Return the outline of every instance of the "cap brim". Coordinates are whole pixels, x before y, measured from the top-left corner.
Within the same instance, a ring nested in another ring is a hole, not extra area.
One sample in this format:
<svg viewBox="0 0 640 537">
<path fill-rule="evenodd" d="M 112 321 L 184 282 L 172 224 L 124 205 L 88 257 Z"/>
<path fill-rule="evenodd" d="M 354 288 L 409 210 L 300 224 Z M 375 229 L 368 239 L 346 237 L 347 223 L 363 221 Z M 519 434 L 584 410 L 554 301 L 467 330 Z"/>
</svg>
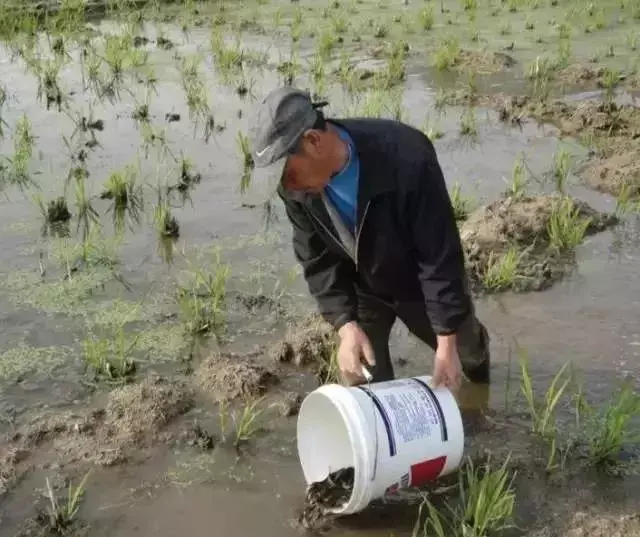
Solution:
<svg viewBox="0 0 640 537">
<path fill-rule="evenodd" d="M 282 178 L 287 159 L 285 156 L 268 165 L 263 167 L 256 167 L 253 171 L 251 183 L 256 192 L 265 202 L 270 200 L 276 193 L 281 183 Z"/>
</svg>

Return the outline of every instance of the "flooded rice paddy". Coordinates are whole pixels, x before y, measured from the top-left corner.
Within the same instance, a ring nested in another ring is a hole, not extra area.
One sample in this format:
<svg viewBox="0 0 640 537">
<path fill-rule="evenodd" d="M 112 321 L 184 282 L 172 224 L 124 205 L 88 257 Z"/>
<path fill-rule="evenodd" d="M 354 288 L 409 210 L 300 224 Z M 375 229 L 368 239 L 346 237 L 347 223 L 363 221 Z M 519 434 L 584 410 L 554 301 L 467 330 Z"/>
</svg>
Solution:
<svg viewBox="0 0 640 537">
<path fill-rule="evenodd" d="M 434 140 L 458 217 L 480 314 L 492 335 L 492 388 L 464 387 L 459 398 L 465 414 L 469 459 L 493 470 L 477 476 L 469 465 L 459 475 L 464 493 L 448 482 L 423 492 L 404 491 L 356 516 L 326 521 L 313 529 L 338 537 L 523 535 L 541 537 L 640 535 L 640 504 L 637 473 L 640 360 L 640 114 L 635 103 L 639 77 L 640 3 L 636 0 L 592 2 L 543 0 L 259 1 L 108 2 L 107 8 L 83 9 L 84 3 L 67 0 L 47 13 L 0 1 L 0 175 L 3 193 L 0 244 L 0 535 L 168 536 L 187 534 L 294 536 L 310 531 L 299 518 L 306 492 L 295 451 L 295 416 L 302 397 L 321 383 L 335 380 L 332 334 L 317 319 L 290 249 L 290 228 L 277 199 L 265 206 L 263 188 L 251 182 L 251 158 L 244 153 L 247 114 L 254 101 L 279 84 L 290 82 L 330 101 L 329 116 L 358 115 L 396 117 L 424 130 Z M 398 324 L 391 343 L 398 376 L 429 373 L 431 353 Z"/>
</svg>

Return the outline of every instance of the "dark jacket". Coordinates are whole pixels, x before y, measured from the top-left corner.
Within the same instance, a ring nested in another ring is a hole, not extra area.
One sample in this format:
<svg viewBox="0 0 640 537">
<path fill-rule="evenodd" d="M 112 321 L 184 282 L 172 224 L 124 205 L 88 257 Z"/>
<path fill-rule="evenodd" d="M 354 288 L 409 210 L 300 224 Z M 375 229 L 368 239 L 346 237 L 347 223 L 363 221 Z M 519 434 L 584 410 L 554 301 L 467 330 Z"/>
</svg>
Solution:
<svg viewBox="0 0 640 537">
<path fill-rule="evenodd" d="M 300 192 L 278 191 L 293 227 L 293 247 L 312 296 L 317 300 L 321 315 L 337 329 L 347 322 L 358 318 L 356 286 L 388 302 L 424 301 L 429 319 L 436 334 L 453 334 L 471 310 L 471 301 L 467 292 L 463 250 L 450 199 L 434 148 L 429 139 L 417 129 L 396 121 L 383 119 L 332 119 L 331 122 L 347 130 L 354 141 L 360 161 L 355 264 L 342 245 L 328 213 L 319 195 Z"/>
</svg>

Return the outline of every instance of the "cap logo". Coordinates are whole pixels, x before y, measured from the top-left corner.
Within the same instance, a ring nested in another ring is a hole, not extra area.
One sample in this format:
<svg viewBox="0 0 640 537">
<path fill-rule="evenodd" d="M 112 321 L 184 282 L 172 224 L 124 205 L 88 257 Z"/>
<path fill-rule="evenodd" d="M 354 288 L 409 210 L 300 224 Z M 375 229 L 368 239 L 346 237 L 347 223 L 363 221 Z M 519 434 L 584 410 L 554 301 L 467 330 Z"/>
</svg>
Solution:
<svg viewBox="0 0 640 537">
<path fill-rule="evenodd" d="M 271 144 L 260 151 L 256 151 L 256 155 L 257 157 L 261 157 L 269 148 L 270 150 Z"/>
</svg>

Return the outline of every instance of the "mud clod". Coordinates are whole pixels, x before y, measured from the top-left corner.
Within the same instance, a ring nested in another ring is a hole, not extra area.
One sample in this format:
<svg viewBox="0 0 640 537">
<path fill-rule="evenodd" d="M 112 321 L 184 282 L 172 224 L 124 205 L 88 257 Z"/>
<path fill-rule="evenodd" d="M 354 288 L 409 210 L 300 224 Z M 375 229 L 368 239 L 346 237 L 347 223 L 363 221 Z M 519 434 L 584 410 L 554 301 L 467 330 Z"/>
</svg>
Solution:
<svg viewBox="0 0 640 537">
<path fill-rule="evenodd" d="M 576 513 L 573 518 L 570 524 L 570 529 L 563 534 L 563 537 L 636 537 L 640 536 L 640 514 L 621 516 L 594 516 L 583 513 Z"/>
<path fill-rule="evenodd" d="M 335 335 L 332 327 L 317 316 L 310 316 L 309 318 L 300 322 L 295 326 L 290 328 L 285 339 L 274 346 L 270 353 L 273 359 L 280 362 L 291 363 L 297 366 L 302 366 L 314 363 L 322 364 L 330 361 L 335 345 Z"/>
<path fill-rule="evenodd" d="M 293 392 L 289 392 L 283 395 L 282 400 L 278 403 L 278 407 L 280 411 L 280 414 L 284 417 L 289 417 L 297 415 L 299 411 L 303 398 L 299 393 Z"/>
<path fill-rule="evenodd" d="M 119 388 L 111 392 L 105 411 L 104 426 L 109 436 L 119 444 L 143 444 L 174 418 L 188 411 L 193 406 L 193 396 L 183 383 L 154 376 L 146 379 L 140 383 Z"/>
<path fill-rule="evenodd" d="M 216 401 L 227 401 L 239 398 L 246 399 L 257 397 L 263 395 L 271 385 L 277 384 L 279 380 L 276 374 L 262 366 L 251 362 L 249 357 L 232 354 L 215 354 L 204 360 L 197 369 L 195 373 L 195 381 L 198 387 Z"/>
<path fill-rule="evenodd" d="M 631 197 L 636 197 L 640 196 L 640 145 L 637 149 L 631 150 L 605 157 L 598 158 L 589 166 L 585 170 L 583 175 L 589 185 L 598 191 L 617 196 L 621 195 L 625 188 L 629 189 L 627 194 Z"/>
<path fill-rule="evenodd" d="M 320 529 L 324 528 L 331 518 L 327 510 L 338 507 L 348 501 L 352 494 L 355 474 L 354 468 L 351 467 L 338 470 L 330 474 L 325 480 L 311 484 L 307 491 L 305 499 L 305 506 L 298 517 L 298 521 L 301 526 L 307 529 Z"/>
<path fill-rule="evenodd" d="M 502 291 L 508 289 L 518 292 L 543 290 L 566 273 L 572 262 L 572 252 L 560 252 L 550 247 L 549 228 L 555 206 L 562 198 L 556 195 L 506 197 L 476 210 L 461 227 L 461 237 L 464 247 L 472 288 L 477 292 Z M 586 224 L 585 235 L 596 233 L 615 223 L 615 217 L 598 212 L 582 201 L 569 198 L 564 198 L 571 201 L 576 225 Z M 489 284 L 489 274 L 495 275 L 499 261 L 516 248 L 512 273 L 503 277 L 499 287 Z"/>
</svg>

